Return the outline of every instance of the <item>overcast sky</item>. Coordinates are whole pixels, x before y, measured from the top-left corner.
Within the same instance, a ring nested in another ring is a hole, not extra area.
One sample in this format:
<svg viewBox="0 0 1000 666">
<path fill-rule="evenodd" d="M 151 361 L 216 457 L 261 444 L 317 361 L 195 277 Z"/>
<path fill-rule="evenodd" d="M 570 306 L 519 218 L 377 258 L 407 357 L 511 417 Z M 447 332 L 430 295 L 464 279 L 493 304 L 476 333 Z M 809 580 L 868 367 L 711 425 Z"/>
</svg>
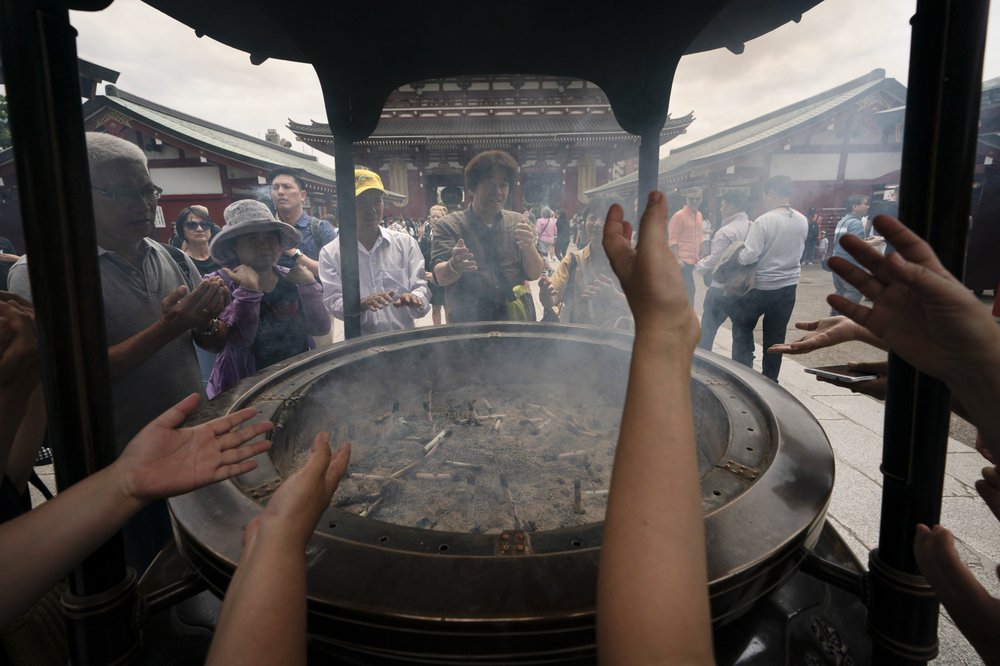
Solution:
<svg viewBox="0 0 1000 666">
<path fill-rule="evenodd" d="M 668 145 L 673 149 L 835 86 L 879 68 L 906 85 L 910 33 L 909 20 L 915 6 L 914 0 L 826 0 L 803 16 L 800 24 L 790 23 L 746 45 L 745 52 L 738 56 L 724 50 L 687 56 L 679 63 L 670 106 L 674 118 L 693 111 L 696 118 L 688 133 Z M 310 65 L 270 60 L 259 66 L 250 65 L 248 55 L 207 38 L 197 38 L 192 30 L 137 0 L 118 0 L 101 13 L 73 12 L 71 19 L 79 32 L 78 49 L 80 57 L 121 72 L 118 84 L 124 90 L 191 114 L 262 138 L 266 128 L 275 128 L 298 148 L 311 152 L 285 128 L 288 119 L 325 122 L 325 109 L 317 78 Z M 1000 45 L 995 34 L 1000 2 L 994 2 L 991 11 L 984 79 L 1000 76 Z M 590 46 L 599 49 L 600 39 L 592 39 Z M 566 35 L 566 44 L 576 40 Z"/>
</svg>

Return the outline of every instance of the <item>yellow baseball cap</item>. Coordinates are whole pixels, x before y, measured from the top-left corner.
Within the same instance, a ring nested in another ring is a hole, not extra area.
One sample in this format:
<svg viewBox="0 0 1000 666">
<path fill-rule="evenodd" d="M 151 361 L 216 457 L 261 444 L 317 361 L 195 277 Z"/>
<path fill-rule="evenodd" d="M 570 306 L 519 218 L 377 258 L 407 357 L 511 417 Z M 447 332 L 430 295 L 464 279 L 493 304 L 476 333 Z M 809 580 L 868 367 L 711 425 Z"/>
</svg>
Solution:
<svg viewBox="0 0 1000 666">
<path fill-rule="evenodd" d="M 365 169 L 355 169 L 355 195 L 359 196 L 364 192 L 371 189 L 376 189 L 384 193 L 385 189 L 382 181 L 379 175 L 372 171 Z"/>
</svg>

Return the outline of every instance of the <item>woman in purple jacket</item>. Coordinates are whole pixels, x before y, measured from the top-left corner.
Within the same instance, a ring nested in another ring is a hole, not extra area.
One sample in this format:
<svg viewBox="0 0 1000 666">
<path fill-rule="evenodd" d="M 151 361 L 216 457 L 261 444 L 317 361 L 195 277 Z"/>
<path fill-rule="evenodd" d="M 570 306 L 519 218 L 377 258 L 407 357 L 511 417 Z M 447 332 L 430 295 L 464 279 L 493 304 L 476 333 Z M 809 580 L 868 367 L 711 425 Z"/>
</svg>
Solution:
<svg viewBox="0 0 1000 666">
<path fill-rule="evenodd" d="M 299 265 L 289 269 L 276 265 L 282 252 L 298 245 L 302 237 L 296 229 L 276 219 L 262 202 L 241 199 L 226 207 L 224 214 L 226 226 L 211 242 L 211 256 L 225 268 L 215 273 L 226 281 L 232 293 L 232 302 L 219 316 L 219 325 L 226 338 L 225 346 L 218 356 L 207 388 L 208 397 L 212 398 L 259 370 L 312 348 L 311 336 L 322 336 L 330 330 L 330 319 L 322 301 L 322 288 L 310 271 Z"/>
</svg>

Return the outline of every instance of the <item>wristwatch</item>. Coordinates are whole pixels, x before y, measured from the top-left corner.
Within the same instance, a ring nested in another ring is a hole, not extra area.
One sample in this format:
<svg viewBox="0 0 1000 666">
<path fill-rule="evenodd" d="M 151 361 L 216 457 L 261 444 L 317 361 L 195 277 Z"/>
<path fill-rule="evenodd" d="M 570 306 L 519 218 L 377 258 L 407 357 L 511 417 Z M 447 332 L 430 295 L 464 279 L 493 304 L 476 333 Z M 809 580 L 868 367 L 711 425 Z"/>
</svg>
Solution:
<svg viewBox="0 0 1000 666">
<path fill-rule="evenodd" d="M 220 319 L 216 317 L 211 320 L 207 328 L 196 333 L 206 336 L 211 336 L 217 334 L 220 330 Z"/>
<path fill-rule="evenodd" d="M 296 248 L 293 253 L 292 256 L 296 261 L 301 257 L 303 256 L 303 252 L 299 249 Z"/>
</svg>

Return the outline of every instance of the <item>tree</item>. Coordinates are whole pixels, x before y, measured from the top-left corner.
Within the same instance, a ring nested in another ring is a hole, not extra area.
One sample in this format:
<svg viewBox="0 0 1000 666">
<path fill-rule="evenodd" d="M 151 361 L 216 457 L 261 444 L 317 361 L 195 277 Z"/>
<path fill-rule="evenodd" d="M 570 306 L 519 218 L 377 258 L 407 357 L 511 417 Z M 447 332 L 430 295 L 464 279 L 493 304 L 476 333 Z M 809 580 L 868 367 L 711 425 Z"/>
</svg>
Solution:
<svg viewBox="0 0 1000 666">
<path fill-rule="evenodd" d="M 10 147 L 12 143 L 8 119 L 7 102 L 4 95 L 0 95 L 0 150 Z"/>
</svg>

